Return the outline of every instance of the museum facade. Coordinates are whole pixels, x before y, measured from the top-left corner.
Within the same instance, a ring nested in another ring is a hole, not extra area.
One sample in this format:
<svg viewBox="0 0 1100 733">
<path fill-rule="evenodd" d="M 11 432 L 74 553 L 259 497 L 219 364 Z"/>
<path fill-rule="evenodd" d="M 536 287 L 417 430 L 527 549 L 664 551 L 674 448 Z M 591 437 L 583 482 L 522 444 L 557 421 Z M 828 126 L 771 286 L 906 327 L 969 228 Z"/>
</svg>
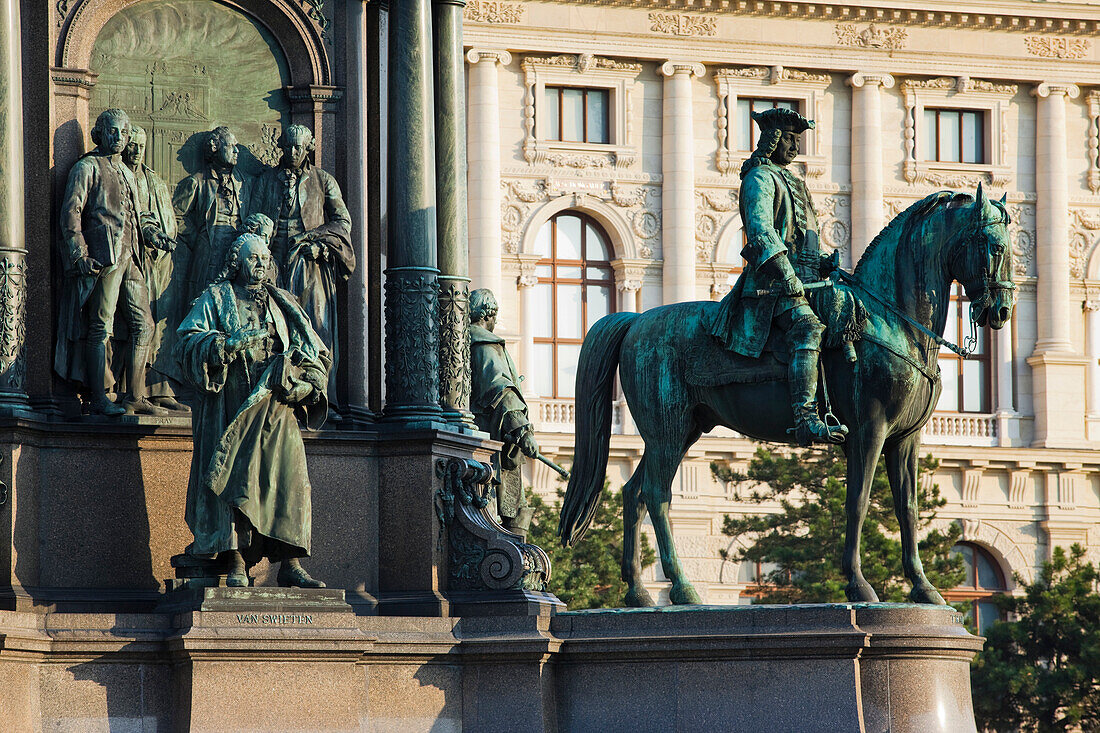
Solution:
<svg viewBox="0 0 1100 733">
<path fill-rule="evenodd" d="M 820 223 L 821 242 L 850 269 L 882 227 L 912 203 L 942 188 L 1007 196 L 1017 289 L 1016 312 L 1004 330 L 976 329 L 977 349 L 966 361 L 941 348 L 942 395 L 922 436 L 925 449 L 940 462 L 934 479 L 947 501 L 936 522 L 959 522 L 970 574 L 955 598 L 976 598 L 1029 581 L 1054 546 L 1083 543 L 1094 561 L 1100 558 L 1100 323 L 1100 99 L 1094 33 L 1100 12 L 1085 3 L 1045 4 L 1040 18 L 1031 3 L 880 7 L 870 3 L 635 2 L 469 2 L 466 11 L 470 258 L 472 286 L 493 288 L 501 303 L 500 326 L 521 371 L 541 447 L 554 460 L 568 465 L 573 448 L 574 378 L 580 345 L 588 327 L 609 311 L 637 311 L 684 300 L 718 300 L 729 291 L 742 265 L 737 173 L 757 142 L 751 112 L 782 105 L 816 120 L 793 167 L 808 183 Z M 709 604 L 742 602 L 761 571 L 721 559 L 739 543 L 721 534 L 722 517 L 759 509 L 738 499 L 752 488 L 718 481 L 710 463 L 744 467 L 756 448 L 752 442 L 721 428 L 704 436 L 690 450 L 673 484 L 672 516 L 684 565 Z M 609 479 L 620 486 L 635 469 L 645 447 L 622 400 L 615 405 Z M 945 337 L 958 343 L 972 333 L 965 297 L 958 285 Z M 549 498 L 561 485 L 551 470 L 536 463 L 529 479 Z M 668 592 L 655 567 L 651 590 Z"/>
</svg>

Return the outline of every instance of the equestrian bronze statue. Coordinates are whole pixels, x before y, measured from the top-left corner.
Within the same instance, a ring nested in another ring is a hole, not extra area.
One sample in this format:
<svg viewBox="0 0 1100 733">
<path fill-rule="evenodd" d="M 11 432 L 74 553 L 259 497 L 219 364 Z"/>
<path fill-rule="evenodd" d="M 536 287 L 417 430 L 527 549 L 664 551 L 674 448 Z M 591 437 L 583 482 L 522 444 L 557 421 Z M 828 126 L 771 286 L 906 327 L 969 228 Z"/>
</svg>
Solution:
<svg viewBox="0 0 1100 733">
<path fill-rule="evenodd" d="M 650 512 L 673 604 L 700 603 L 700 598 L 685 574 L 675 549 L 669 517 L 672 480 L 686 451 L 702 434 L 721 424 L 756 440 L 786 443 L 841 442 L 847 458 L 846 538 L 843 559 L 849 601 L 877 601 L 877 595 L 861 573 L 859 543 L 875 467 L 883 452 L 901 530 L 904 569 L 914 603 L 945 603 L 925 575 L 918 552 L 917 467 L 921 430 L 931 416 L 941 390 L 938 355 L 941 345 L 966 355 L 968 351 L 943 339 L 952 282 L 961 282 L 970 301 L 974 327 L 1003 328 L 1013 309 L 1012 259 L 1005 202 L 987 199 L 980 185 L 975 195 L 945 190 L 925 197 L 895 217 L 871 243 L 851 275 L 818 256 L 811 201 L 798 181 L 768 168 L 789 164 L 773 158 L 743 168 L 742 211 L 749 235 L 745 255 L 748 265 L 724 302 L 684 302 L 637 313 L 613 313 L 590 329 L 580 353 L 576 386 L 576 447 L 559 526 L 561 541 L 571 546 L 581 539 L 595 516 L 606 470 L 616 369 L 626 401 L 646 448 L 639 466 L 623 488 L 624 516 L 623 579 L 628 585 L 626 605 L 647 606 L 654 602 L 641 583 L 640 530 L 646 511 Z M 746 189 L 757 176 L 757 193 L 770 186 L 770 201 L 752 197 Z M 756 250 L 762 241 L 780 252 L 770 257 Z M 793 151 L 788 143 L 779 158 Z"/>
</svg>

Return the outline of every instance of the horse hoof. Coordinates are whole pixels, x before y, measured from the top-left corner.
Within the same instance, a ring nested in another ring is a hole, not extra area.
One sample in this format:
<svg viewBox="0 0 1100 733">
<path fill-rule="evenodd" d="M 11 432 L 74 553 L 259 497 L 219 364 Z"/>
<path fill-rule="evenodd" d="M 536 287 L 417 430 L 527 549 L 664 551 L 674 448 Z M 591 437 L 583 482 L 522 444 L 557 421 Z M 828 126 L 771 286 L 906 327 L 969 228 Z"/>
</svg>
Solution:
<svg viewBox="0 0 1100 733">
<path fill-rule="evenodd" d="M 946 602 L 938 591 L 930 584 L 922 584 L 913 588 L 909 595 L 909 599 L 914 603 L 923 604 L 946 605 Z"/>
<path fill-rule="evenodd" d="M 874 589 L 865 581 L 854 582 L 848 585 L 845 590 L 847 600 L 853 602 L 878 602 L 879 599 Z"/>
<path fill-rule="evenodd" d="M 656 606 L 655 601 L 646 589 L 642 587 L 629 589 L 624 599 L 626 607 L 635 607 L 639 608 L 646 607 L 652 607 Z"/>
<path fill-rule="evenodd" d="M 697 605 L 702 604 L 702 599 L 694 588 L 690 583 L 685 583 L 681 585 L 673 585 L 669 595 L 671 602 L 677 605 Z"/>
</svg>

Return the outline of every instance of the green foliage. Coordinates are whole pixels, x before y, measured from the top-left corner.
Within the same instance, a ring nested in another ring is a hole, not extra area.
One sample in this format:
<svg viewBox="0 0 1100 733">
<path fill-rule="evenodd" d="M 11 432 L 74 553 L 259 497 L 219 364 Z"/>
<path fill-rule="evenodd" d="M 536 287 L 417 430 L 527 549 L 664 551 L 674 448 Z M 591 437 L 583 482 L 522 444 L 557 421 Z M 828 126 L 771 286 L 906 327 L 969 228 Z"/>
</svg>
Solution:
<svg viewBox="0 0 1100 733">
<path fill-rule="evenodd" d="M 1098 569 L 1084 560 L 1084 549 L 1075 543 L 1068 556 L 1062 548 L 1055 548 L 1052 560 L 1044 564 L 1035 582 L 1026 586 L 1024 597 L 1000 596 L 994 598 L 1001 610 L 1016 614 L 1017 621 L 996 623 L 987 630 L 987 642 L 972 667 L 972 684 L 975 712 L 980 728 L 997 731 L 1100 731 L 1100 594 L 1096 593 Z"/>
<path fill-rule="evenodd" d="M 845 582 L 841 562 L 846 524 L 845 503 L 846 458 L 837 448 L 810 448 L 786 456 L 759 446 L 745 474 L 738 474 L 718 462 L 710 465 L 719 481 L 766 485 L 767 491 L 756 491 L 741 500 L 756 504 L 779 501 L 779 512 L 736 518 L 726 515 L 722 532 L 731 537 L 744 537 L 750 546 L 733 552 L 721 552 L 723 560 L 777 565 L 765 575 L 758 603 L 808 603 L 845 601 Z M 870 504 L 862 535 L 862 572 L 883 601 L 907 601 L 908 586 L 902 571 L 899 527 L 884 466 L 880 460 L 871 491 Z M 955 524 L 945 531 L 931 530 L 918 545 L 928 579 L 939 588 L 958 586 L 964 575 L 962 560 L 949 552 L 960 536 L 960 529 Z M 927 529 L 937 510 L 946 503 L 936 485 L 926 490 L 921 483 L 918 493 L 920 511 L 919 532 Z M 936 462 L 930 456 L 920 462 L 921 474 L 934 470 Z"/>
<path fill-rule="evenodd" d="M 621 579 L 621 564 L 623 537 L 623 502 L 621 490 L 609 491 L 605 482 L 604 495 L 592 524 L 578 546 L 568 548 L 563 546 L 557 536 L 558 519 L 560 514 L 562 491 L 558 490 L 558 498 L 552 507 L 535 494 L 530 497 L 535 513 L 528 541 L 544 549 L 551 557 L 552 569 L 549 589 L 571 609 L 604 608 L 620 607 L 628 587 Z M 655 554 L 645 534 L 641 535 L 642 568 L 649 567 L 655 560 Z"/>
</svg>

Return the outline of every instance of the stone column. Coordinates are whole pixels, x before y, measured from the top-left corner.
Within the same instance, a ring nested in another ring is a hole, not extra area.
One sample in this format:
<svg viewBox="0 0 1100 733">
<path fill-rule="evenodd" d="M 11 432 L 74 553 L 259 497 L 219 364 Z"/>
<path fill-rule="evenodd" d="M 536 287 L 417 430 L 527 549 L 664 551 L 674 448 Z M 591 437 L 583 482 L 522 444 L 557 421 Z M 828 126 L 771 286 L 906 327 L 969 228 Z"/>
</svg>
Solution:
<svg viewBox="0 0 1100 733">
<path fill-rule="evenodd" d="M 467 168 L 465 114 L 465 66 L 463 58 L 462 12 L 466 4 L 465 0 L 433 0 L 433 34 L 434 42 L 438 249 L 440 276 L 440 402 L 445 420 L 460 430 L 476 430 L 470 410 L 471 385 L 469 323 L 469 260 L 467 214 Z"/>
<path fill-rule="evenodd" d="M 881 116 L 881 89 L 893 88 L 895 81 L 891 75 L 884 73 L 858 72 L 847 80 L 852 89 L 851 168 L 852 198 L 851 203 L 851 223 L 852 261 L 854 265 L 872 240 L 882 229 L 884 200 L 882 151 L 883 135 Z"/>
<path fill-rule="evenodd" d="M 393 4 L 389 11 L 388 168 L 388 267 L 386 271 L 386 402 L 384 419 L 412 426 L 440 426 L 439 385 L 439 342 L 435 144 L 434 131 L 432 28 L 430 0 L 411 0 Z"/>
<path fill-rule="evenodd" d="M 1036 221 L 1038 236 L 1036 251 L 1037 275 L 1037 339 L 1034 352 L 1027 362 L 1033 369 L 1033 395 L 1035 411 L 1035 445 L 1045 447 L 1072 447 L 1085 444 L 1084 406 L 1080 393 L 1085 377 L 1085 360 L 1074 352 L 1070 334 L 1070 277 L 1068 233 L 1069 225 L 1069 176 L 1067 168 L 1066 100 L 1078 97 L 1081 90 L 1074 84 L 1040 83 L 1032 93 L 1037 97 L 1036 152 Z"/>
<path fill-rule="evenodd" d="M 617 293 L 616 310 L 620 312 L 639 312 L 639 298 L 645 267 L 644 262 L 619 259 L 612 262 L 612 266 L 615 276 L 615 282 Z"/>
<path fill-rule="evenodd" d="M 470 65 L 468 89 L 469 100 L 468 123 L 469 241 L 472 288 L 488 288 L 499 295 L 501 283 L 501 183 L 500 118 L 498 66 L 511 63 L 512 57 L 507 51 L 474 48 L 467 52 L 466 58 Z"/>
<path fill-rule="evenodd" d="M 997 418 L 998 442 L 1001 446 L 1012 446 L 1020 444 L 1018 412 L 1014 400 L 1015 360 L 1013 342 L 1013 328 L 1011 323 L 995 333 L 993 338 L 995 351 L 994 357 L 996 361 L 996 405 L 995 410 Z"/>
<path fill-rule="evenodd" d="M 26 373 L 25 334 L 27 293 L 26 288 L 27 255 L 24 220 L 24 179 L 21 38 L 19 0 L 0 0 L 0 414 L 24 414 L 30 411 L 25 382 Z M 47 327 L 42 335 L 50 333 Z"/>
<path fill-rule="evenodd" d="M 1086 371 L 1087 396 L 1086 405 L 1086 418 L 1088 426 L 1088 439 L 1093 441 L 1100 440 L 1100 300 L 1095 297 L 1089 297 L 1084 303 L 1084 309 L 1086 317 L 1087 362 Z"/>
<path fill-rule="evenodd" d="M 703 76 L 705 69 L 700 63 L 669 61 L 660 66 L 660 74 L 665 75 L 662 126 L 662 210 L 663 300 L 665 304 L 696 300 L 696 268 L 694 187 L 695 137 L 693 126 L 692 76 Z"/>
<path fill-rule="evenodd" d="M 336 141 L 334 125 L 337 102 L 342 98 L 343 92 L 340 88 L 320 85 L 307 85 L 300 87 L 291 87 L 286 90 L 293 111 L 299 119 L 308 120 L 308 124 L 314 132 L 315 146 L 314 155 L 318 165 L 327 171 L 337 168 L 337 151 L 345 148 Z"/>
</svg>

